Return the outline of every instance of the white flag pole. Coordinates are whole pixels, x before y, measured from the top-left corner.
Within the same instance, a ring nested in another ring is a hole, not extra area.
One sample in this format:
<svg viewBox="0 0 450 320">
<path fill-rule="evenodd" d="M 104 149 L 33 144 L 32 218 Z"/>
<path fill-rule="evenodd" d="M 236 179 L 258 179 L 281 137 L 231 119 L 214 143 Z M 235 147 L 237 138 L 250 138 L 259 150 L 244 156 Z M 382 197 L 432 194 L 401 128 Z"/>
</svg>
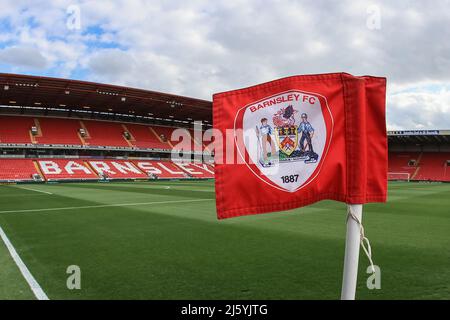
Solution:
<svg viewBox="0 0 450 320">
<path fill-rule="evenodd" d="M 357 204 L 355 205 L 347 205 L 348 214 L 347 221 L 347 230 L 345 250 L 345 255 L 342 287 L 341 296 L 341 300 L 354 300 L 355 298 L 357 280 L 358 268 L 359 254 L 361 238 L 362 204 Z"/>
</svg>

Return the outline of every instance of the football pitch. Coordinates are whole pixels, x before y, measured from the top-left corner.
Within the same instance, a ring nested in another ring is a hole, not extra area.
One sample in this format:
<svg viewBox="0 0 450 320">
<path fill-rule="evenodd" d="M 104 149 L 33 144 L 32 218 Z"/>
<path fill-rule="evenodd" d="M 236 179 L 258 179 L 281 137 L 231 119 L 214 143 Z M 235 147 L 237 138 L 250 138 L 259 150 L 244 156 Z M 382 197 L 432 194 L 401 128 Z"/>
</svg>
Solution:
<svg viewBox="0 0 450 320">
<path fill-rule="evenodd" d="M 219 221 L 215 218 L 214 181 L 156 181 L 149 182 L 74 183 L 0 186 L 0 226 L 26 267 L 45 293 L 51 299 L 339 299 L 342 276 L 346 219 L 345 204 L 331 201 L 324 201 L 308 207 L 285 212 L 243 217 Z M 372 245 L 374 263 L 381 267 L 381 290 L 369 290 L 366 285 L 368 261 L 361 251 L 357 293 L 357 299 L 450 299 L 450 184 L 429 183 L 390 183 L 388 204 L 369 204 L 364 207 L 363 224 Z M 3 241 L 0 241 L 0 299 L 35 299 L 34 295 Z M 70 265 L 80 266 L 81 274 L 81 289 L 68 290 L 66 282 L 69 275 L 65 272 Z"/>
</svg>

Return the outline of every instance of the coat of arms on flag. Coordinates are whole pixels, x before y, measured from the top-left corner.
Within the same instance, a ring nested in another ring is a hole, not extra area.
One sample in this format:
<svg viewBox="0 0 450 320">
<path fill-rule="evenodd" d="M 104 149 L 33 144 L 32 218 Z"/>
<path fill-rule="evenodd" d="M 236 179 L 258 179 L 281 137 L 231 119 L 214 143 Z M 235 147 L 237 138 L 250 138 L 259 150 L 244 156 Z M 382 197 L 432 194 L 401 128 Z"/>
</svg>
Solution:
<svg viewBox="0 0 450 320">
<path fill-rule="evenodd" d="M 288 105 L 286 108 L 282 108 L 274 114 L 273 118 L 273 122 L 276 127 L 276 134 L 278 145 L 280 152 L 279 156 L 281 161 L 284 161 L 285 159 L 289 159 L 296 149 L 298 145 L 298 127 L 296 124 L 295 115 L 299 112 L 294 109 L 292 105 Z"/>
<path fill-rule="evenodd" d="M 298 190 L 302 185 L 315 177 L 320 169 L 322 159 L 326 154 L 330 141 L 333 123 L 326 101 L 323 97 L 298 90 L 291 90 L 253 102 L 238 110 L 236 117 L 235 130 L 242 129 L 243 135 L 242 140 L 244 144 L 238 144 L 238 150 L 242 157 L 248 159 L 247 164 L 251 171 L 269 184 L 279 189 L 291 192 Z M 295 175 L 295 180 L 289 177 Z"/>
<path fill-rule="evenodd" d="M 280 150 L 280 156 L 283 155 L 283 160 L 291 158 L 290 157 L 296 149 L 298 145 L 298 127 L 294 125 L 291 126 L 281 127 L 276 127 L 276 134 L 277 138 L 278 146 Z"/>
</svg>

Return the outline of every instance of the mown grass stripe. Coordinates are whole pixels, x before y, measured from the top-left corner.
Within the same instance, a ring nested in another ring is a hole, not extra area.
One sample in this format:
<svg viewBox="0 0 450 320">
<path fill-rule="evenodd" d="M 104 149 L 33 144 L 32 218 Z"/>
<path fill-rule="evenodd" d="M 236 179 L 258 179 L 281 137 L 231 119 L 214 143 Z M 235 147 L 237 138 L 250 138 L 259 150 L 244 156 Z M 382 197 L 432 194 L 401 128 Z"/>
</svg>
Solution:
<svg viewBox="0 0 450 320">
<path fill-rule="evenodd" d="M 99 208 L 114 207 L 123 207 L 134 206 L 151 205 L 164 204 L 181 203 L 185 203 L 205 201 L 210 201 L 215 199 L 194 199 L 190 200 L 179 200 L 159 201 L 149 202 L 133 203 L 111 204 L 100 205 L 82 206 L 65 207 L 51 208 L 29 209 L 17 210 L 10 210 L 0 211 L 0 214 L 9 213 L 22 213 L 35 212 L 58 211 L 68 210 L 85 209 Z"/>
</svg>

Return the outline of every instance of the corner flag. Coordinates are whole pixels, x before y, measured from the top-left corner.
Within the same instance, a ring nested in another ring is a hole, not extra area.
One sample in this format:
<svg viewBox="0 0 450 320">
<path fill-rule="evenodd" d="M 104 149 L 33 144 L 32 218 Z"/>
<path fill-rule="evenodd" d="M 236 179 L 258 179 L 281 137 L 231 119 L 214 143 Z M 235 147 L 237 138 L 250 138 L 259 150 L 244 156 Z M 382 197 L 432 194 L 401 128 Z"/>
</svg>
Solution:
<svg viewBox="0 0 450 320">
<path fill-rule="evenodd" d="M 214 128 L 219 130 L 224 136 L 232 132 L 233 138 L 226 140 L 227 144 L 217 150 L 215 156 L 216 205 L 218 219 L 297 208 L 325 199 L 337 200 L 350 204 L 363 204 L 369 202 L 385 202 L 387 190 L 387 143 L 385 119 L 385 104 L 386 78 L 368 76 L 356 77 L 346 73 L 293 76 L 242 89 L 214 94 L 213 99 Z"/>
<path fill-rule="evenodd" d="M 238 90 L 215 94 L 213 98 L 213 113 L 214 127 L 225 140 L 215 151 L 216 206 L 218 219 L 297 208 L 325 199 L 347 202 L 347 231 L 341 299 L 350 300 L 355 298 L 360 244 L 368 257 L 374 273 L 374 268 L 369 240 L 365 237 L 362 225 L 362 204 L 369 202 L 385 202 L 387 190 L 387 142 L 385 116 L 386 78 L 368 76 L 356 77 L 346 73 L 294 76 Z"/>
</svg>

